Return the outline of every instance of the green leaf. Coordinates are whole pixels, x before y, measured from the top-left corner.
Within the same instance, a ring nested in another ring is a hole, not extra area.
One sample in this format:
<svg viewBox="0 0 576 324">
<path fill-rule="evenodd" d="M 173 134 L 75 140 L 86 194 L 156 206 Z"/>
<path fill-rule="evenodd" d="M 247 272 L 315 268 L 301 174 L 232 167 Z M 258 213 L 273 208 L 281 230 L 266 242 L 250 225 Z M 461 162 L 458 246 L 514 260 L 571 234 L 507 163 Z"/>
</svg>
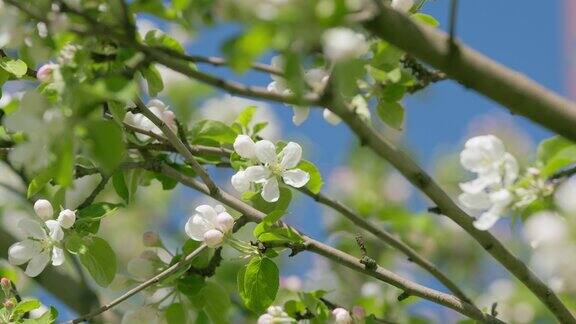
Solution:
<svg viewBox="0 0 576 324">
<path fill-rule="evenodd" d="M 390 102 L 383 100 L 378 101 L 377 111 L 379 116 L 381 120 L 389 126 L 397 130 L 402 130 L 404 123 L 404 108 L 399 103 L 395 102 Z"/>
<path fill-rule="evenodd" d="M 247 128 L 253 117 L 258 107 L 254 106 L 248 106 L 237 116 L 235 122 L 241 125 L 242 127 Z"/>
<path fill-rule="evenodd" d="M 18 78 L 22 77 L 26 74 L 27 70 L 27 66 L 25 62 L 19 59 L 12 59 L 7 57 L 3 57 L 1 58 L 0 59 L 0 68 L 14 75 Z"/>
<path fill-rule="evenodd" d="M 122 131 L 118 125 L 111 121 L 91 121 L 86 124 L 87 133 L 86 138 L 90 153 L 95 160 L 99 162 L 104 171 L 110 173 L 117 167 L 124 157 L 125 151 L 126 151 L 123 139 Z"/>
<path fill-rule="evenodd" d="M 63 136 L 55 149 L 56 156 L 57 156 L 55 165 L 54 166 L 54 179 L 56 183 L 64 187 L 68 187 L 72 184 L 74 171 L 74 143 L 72 135 Z"/>
<path fill-rule="evenodd" d="M 245 266 L 244 270 L 239 272 L 238 282 L 240 295 L 246 307 L 258 314 L 264 312 L 275 300 L 279 286 L 279 271 L 275 263 L 270 258 L 255 257 Z"/>
<path fill-rule="evenodd" d="M 232 144 L 237 137 L 237 133 L 229 126 L 220 121 L 208 120 L 203 120 L 198 122 L 193 125 L 189 132 L 190 137 L 192 138 L 192 142 L 195 144 L 202 140 L 208 139 L 216 141 L 221 144 Z"/>
<path fill-rule="evenodd" d="M 151 65 L 141 71 L 147 83 L 149 96 L 154 97 L 158 95 L 158 93 L 162 91 L 164 87 L 163 81 L 161 75 L 155 66 Z"/>
<path fill-rule="evenodd" d="M 52 176 L 53 172 L 51 168 L 43 171 L 35 177 L 33 178 L 28 187 L 27 192 L 27 198 L 31 198 L 33 196 L 45 187 L 45 186 L 52 178 Z"/>
<path fill-rule="evenodd" d="M 287 210 L 290 203 L 292 199 L 292 194 L 291 190 L 285 187 L 280 187 L 280 197 L 278 201 L 273 203 L 268 202 L 264 200 L 260 194 L 256 194 L 252 196 L 250 200 L 255 208 L 267 214 L 268 214 L 276 210 Z"/>
<path fill-rule="evenodd" d="M 305 160 L 301 160 L 297 167 L 298 168 L 309 173 L 310 179 L 306 185 L 309 190 L 316 194 L 320 192 L 322 188 L 323 184 L 323 180 L 320 172 L 316 166 L 312 162 Z"/>
<path fill-rule="evenodd" d="M 286 227 L 273 227 L 260 234 L 257 238 L 259 242 L 289 242 L 296 243 L 304 241 L 295 231 L 290 228 Z"/>
<path fill-rule="evenodd" d="M 145 36 L 144 42 L 149 45 L 167 48 L 175 51 L 179 53 L 184 53 L 184 49 L 180 43 L 175 39 L 168 35 L 156 29 L 154 29 L 147 32 Z"/>
<path fill-rule="evenodd" d="M 168 324 L 169 323 L 186 323 L 186 312 L 183 305 L 180 303 L 173 303 L 168 306 L 164 311 L 165 318 Z"/>
<path fill-rule="evenodd" d="M 416 13 L 411 16 L 412 17 L 421 22 L 431 26 L 434 27 L 440 26 L 438 25 L 440 24 L 433 16 L 426 14 L 420 13 Z"/>
<path fill-rule="evenodd" d="M 124 104 L 119 102 L 113 101 L 109 101 L 108 104 L 108 108 L 112 115 L 115 121 L 121 125 L 124 120 L 127 111 Z"/>
<path fill-rule="evenodd" d="M 243 72 L 250 68 L 251 64 L 262 54 L 267 50 L 274 35 L 269 25 L 260 24 L 251 27 L 242 34 L 227 41 L 224 45 L 223 50 L 227 57 L 230 65 L 233 70 L 237 72 Z"/>
<path fill-rule="evenodd" d="M 117 171 L 113 173 L 112 180 L 113 186 L 117 194 L 128 204 L 130 203 L 130 192 L 127 185 L 124 174 L 124 171 L 120 170 Z"/>
<path fill-rule="evenodd" d="M 105 217 L 110 213 L 114 211 L 122 205 L 103 202 L 99 202 L 88 206 L 80 210 L 76 213 L 77 217 L 77 220 L 74 226 L 78 231 L 83 232 L 87 232 L 95 234 L 99 228 L 100 220 Z"/>
<path fill-rule="evenodd" d="M 13 311 L 15 313 L 22 314 L 22 315 L 35 309 L 40 308 L 41 304 L 38 300 L 32 299 L 34 300 L 28 300 L 19 302 L 15 307 Z"/>
<path fill-rule="evenodd" d="M 573 143 L 563 137 L 559 136 L 555 136 L 542 141 L 538 146 L 537 153 L 538 160 L 544 163 L 548 162 L 553 156 L 557 154 L 562 150 L 570 146 L 574 145 Z"/>
<path fill-rule="evenodd" d="M 225 289 L 216 283 L 212 282 L 206 282 L 206 286 L 202 289 L 200 293 L 203 300 L 203 309 L 210 319 L 212 323 L 217 324 L 226 324 L 230 323 L 230 319 L 228 317 L 228 310 L 231 306 L 231 302 L 228 294 Z"/>
<path fill-rule="evenodd" d="M 178 279 L 177 283 L 177 287 L 178 291 L 185 295 L 189 298 L 195 298 L 201 290 L 205 285 L 205 281 L 203 276 L 192 274 L 190 275 L 182 276 Z"/>
<path fill-rule="evenodd" d="M 49 307 L 51 308 L 39 317 L 35 319 L 25 319 L 21 322 L 24 324 L 52 324 L 56 323 L 56 319 L 58 318 L 58 311 L 53 307 Z"/>
<path fill-rule="evenodd" d="M 97 284 L 103 287 L 107 287 L 114 279 L 117 269 L 117 262 L 115 253 L 105 240 L 95 236 L 84 238 L 84 243 L 78 254 L 81 262 L 87 269 Z"/>
<path fill-rule="evenodd" d="M 286 210 L 275 210 L 270 213 L 254 228 L 253 232 L 253 236 L 257 239 L 258 239 L 260 235 L 268 230 L 278 222 L 283 215 L 286 214 Z"/>
</svg>

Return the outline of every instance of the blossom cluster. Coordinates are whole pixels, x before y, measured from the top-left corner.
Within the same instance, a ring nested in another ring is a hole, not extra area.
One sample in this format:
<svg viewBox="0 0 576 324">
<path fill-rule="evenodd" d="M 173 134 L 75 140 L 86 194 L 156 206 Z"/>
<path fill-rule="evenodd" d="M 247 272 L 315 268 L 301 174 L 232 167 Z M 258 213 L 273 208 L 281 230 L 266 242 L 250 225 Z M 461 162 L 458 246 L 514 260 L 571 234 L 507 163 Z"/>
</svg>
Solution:
<svg viewBox="0 0 576 324">
<path fill-rule="evenodd" d="M 261 195 L 264 200 L 268 202 L 274 202 L 278 201 L 280 194 L 278 179 L 281 178 L 285 184 L 298 188 L 305 186 L 310 179 L 309 173 L 298 168 L 297 167 L 301 160 L 302 154 L 302 149 L 299 144 L 292 142 L 287 143 L 285 147 L 278 153 L 275 144 L 267 140 L 261 140 L 255 143 L 248 135 L 239 135 L 234 142 L 234 148 L 236 153 L 241 157 L 247 159 L 253 164 L 245 169 L 237 172 L 231 179 L 231 183 L 236 190 L 243 193 L 261 185 Z"/>
<path fill-rule="evenodd" d="M 56 220 L 52 219 L 54 212 L 50 202 L 42 199 L 35 202 L 34 207 L 37 216 L 44 220 L 44 223 L 30 219 L 22 219 L 18 225 L 19 229 L 26 235 L 25 239 L 12 245 L 8 250 L 9 262 L 14 265 L 20 265 L 28 263 L 25 272 L 29 277 L 35 277 L 43 271 L 51 260 L 53 266 L 59 266 L 63 264 L 65 259 L 62 247 L 62 241 L 64 238 L 64 229 L 70 229 L 74 224 L 76 220 L 75 211 L 65 209 L 60 212 Z"/>
<path fill-rule="evenodd" d="M 207 205 L 200 205 L 195 209 L 197 213 L 196 213 L 190 217 L 185 226 L 185 232 L 192 240 L 204 242 L 209 247 L 217 247 L 221 245 L 232 230 L 234 225 L 234 219 L 225 209 L 222 205 L 217 205 L 214 207 Z"/>
<path fill-rule="evenodd" d="M 165 103 L 158 99 L 152 99 L 146 105 L 150 111 L 168 126 L 173 132 L 177 132 L 176 122 L 174 113 L 170 110 L 168 108 Z M 150 120 L 142 114 L 138 113 L 134 114 L 135 113 L 128 112 L 125 117 L 124 122 L 145 131 L 151 132 L 157 135 L 163 135 L 162 130 Z M 142 141 L 146 141 L 150 139 L 150 136 L 140 133 L 136 133 L 137 138 Z"/>
<path fill-rule="evenodd" d="M 479 211 L 483 211 L 474 223 L 475 227 L 481 230 L 487 230 L 494 225 L 515 199 L 510 187 L 518 177 L 518 164 L 515 158 L 510 153 L 506 152 L 504 145 L 500 139 L 493 135 L 484 135 L 469 139 L 465 144 L 465 148 L 460 155 L 460 161 L 463 167 L 477 175 L 476 179 L 459 184 L 463 192 L 459 197 L 459 201 L 467 208 Z"/>
</svg>

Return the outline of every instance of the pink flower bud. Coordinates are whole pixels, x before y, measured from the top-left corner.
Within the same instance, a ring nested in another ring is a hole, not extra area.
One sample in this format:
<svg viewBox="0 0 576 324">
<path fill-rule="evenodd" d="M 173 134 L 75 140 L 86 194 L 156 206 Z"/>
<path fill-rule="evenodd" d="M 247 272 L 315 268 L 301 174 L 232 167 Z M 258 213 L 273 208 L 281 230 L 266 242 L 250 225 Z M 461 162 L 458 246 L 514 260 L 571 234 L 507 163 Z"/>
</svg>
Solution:
<svg viewBox="0 0 576 324">
<path fill-rule="evenodd" d="M 217 223 L 218 229 L 224 233 L 231 231 L 234 225 L 234 219 L 231 215 L 226 212 L 223 212 L 219 214 L 218 213 L 216 221 Z"/>
<path fill-rule="evenodd" d="M 34 207 L 35 212 L 38 216 L 44 220 L 47 220 L 52 218 L 53 214 L 53 208 L 51 204 L 48 200 L 42 199 L 40 199 L 35 202 Z"/>
<path fill-rule="evenodd" d="M 160 239 L 157 233 L 150 231 L 143 233 L 143 244 L 148 247 L 152 247 L 159 246 L 160 244 Z"/>
<path fill-rule="evenodd" d="M 67 229 L 71 228 L 74 224 L 76 219 L 75 211 L 69 210 L 70 209 L 65 209 L 60 212 L 58 218 L 58 223 L 59 221 L 61 227 Z"/>
<path fill-rule="evenodd" d="M 11 282 L 8 278 L 4 277 L 3 276 L 0 280 L 0 286 L 4 289 L 11 289 Z"/>
<path fill-rule="evenodd" d="M 347 310 L 343 308 L 335 308 L 332 312 L 335 318 L 335 323 L 338 324 L 351 324 L 353 323 L 352 318 Z"/>
<path fill-rule="evenodd" d="M 364 319 L 366 315 L 366 312 L 364 308 L 360 306 L 354 306 L 352 310 L 353 316 L 359 320 Z"/>
<path fill-rule="evenodd" d="M 203 234 L 204 241 L 208 247 L 214 248 L 220 246 L 224 240 L 224 236 L 222 232 L 218 230 L 209 230 Z"/>
<path fill-rule="evenodd" d="M 9 299 L 5 300 L 3 304 L 6 309 L 12 309 L 15 305 L 14 301 L 12 299 Z"/>
<path fill-rule="evenodd" d="M 50 63 L 42 66 L 38 69 L 37 73 L 37 77 L 40 82 L 48 82 L 52 81 L 53 74 L 54 70 L 57 66 L 58 65 Z"/>
</svg>

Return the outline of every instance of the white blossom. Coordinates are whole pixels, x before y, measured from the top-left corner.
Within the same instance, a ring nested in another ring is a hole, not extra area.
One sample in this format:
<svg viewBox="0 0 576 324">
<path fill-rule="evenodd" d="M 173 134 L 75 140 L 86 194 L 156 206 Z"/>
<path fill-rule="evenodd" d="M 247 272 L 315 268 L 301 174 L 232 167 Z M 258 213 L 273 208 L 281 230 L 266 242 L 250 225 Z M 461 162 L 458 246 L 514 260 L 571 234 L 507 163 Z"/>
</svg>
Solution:
<svg viewBox="0 0 576 324">
<path fill-rule="evenodd" d="M 59 68 L 58 64 L 51 63 L 47 63 L 47 64 L 42 65 L 38 70 L 36 75 L 38 80 L 45 83 L 53 80 L 53 75 L 55 70 Z"/>
<path fill-rule="evenodd" d="M 267 140 L 262 140 L 253 144 L 253 148 L 249 150 L 245 148 L 245 150 L 254 152 L 255 160 L 258 164 L 239 171 L 232 177 L 231 182 L 235 189 L 240 192 L 244 192 L 250 189 L 251 184 L 261 184 L 262 188 L 261 197 L 268 202 L 274 202 L 278 200 L 280 195 L 279 190 L 278 178 L 282 178 L 287 185 L 297 188 L 304 186 L 310 180 L 310 175 L 306 172 L 295 167 L 300 163 L 302 153 L 302 149 L 300 145 L 290 141 L 278 155 L 276 152 L 276 146 L 271 142 Z M 248 141 L 244 141 L 245 146 L 251 145 Z"/>
<path fill-rule="evenodd" d="M 267 308 L 267 313 L 263 314 L 258 318 L 257 323 L 260 324 L 280 324 L 297 323 L 294 319 L 288 316 L 288 315 L 281 306 L 271 306 Z"/>
<path fill-rule="evenodd" d="M 166 124 L 173 132 L 177 132 L 177 130 L 174 113 L 168 109 L 168 108 L 160 99 L 152 99 L 147 104 L 147 106 L 151 112 Z M 152 132 L 158 135 L 162 135 L 162 131 L 150 120 L 142 114 L 139 113 L 135 114 L 128 112 L 125 117 L 125 122 L 140 129 Z M 138 133 L 136 135 L 138 139 L 145 141 L 151 138 L 147 135 Z"/>
<path fill-rule="evenodd" d="M 228 234 L 232 230 L 234 223 L 234 219 L 231 215 L 227 213 L 223 206 L 219 205 L 212 207 L 208 205 L 200 205 L 195 209 L 197 213 L 190 217 L 185 226 L 185 231 L 190 238 L 197 241 L 203 241 L 208 247 L 219 247 L 223 242 L 226 234 Z"/>
<path fill-rule="evenodd" d="M 50 202 L 44 199 L 38 199 L 34 205 L 34 209 L 38 217 L 45 220 L 44 225 L 36 221 L 28 219 L 23 219 L 19 222 L 18 227 L 26 236 L 24 240 L 16 243 L 11 246 L 8 251 L 10 264 L 19 265 L 29 262 L 25 272 L 29 277 L 34 277 L 41 273 L 51 260 L 54 266 L 60 266 L 64 261 L 64 252 L 61 248 L 61 242 L 64 237 L 64 233 L 63 229 L 70 229 L 74 224 L 76 219 L 75 212 L 68 209 L 61 211 L 57 220 L 50 219 L 53 215 L 53 208 Z"/>
<path fill-rule="evenodd" d="M 507 153 L 501 140 L 492 135 L 476 136 L 468 140 L 465 145 L 465 149 L 460 153 L 460 161 L 464 168 L 477 174 L 477 178 L 459 185 L 463 192 L 459 197 L 460 202 L 467 208 L 480 211 L 485 210 L 474 223 L 475 227 L 481 230 L 486 230 L 492 227 L 513 201 L 514 197 L 509 189 L 518 176 L 518 165 L 515 158 L 511 154 Z"/>
<path fill-rule="evenodd" d="M 576 177 L 571 177 L 560 184 L 555 193 L 554 200 L 556 204 L 562 211 L 568 214 L 576 214 Z"/>
<path fill-rule="evenodd" d="M 523 231 L 525 237 L 533 248 L 546 245 L 553 245 L 564 242 L 569 236 L 568 225 L 561 216 L 555 213 L 547 211 L 543 211 L 530 216 L 525 223 Z"/>
<path fill-rule="evenodd" d="M 412 0 L 392 0 L 391 6 L 396 10 L 404 12 L 408 12 L 413 6 L 414 5 L 414 1 Z"/>
<path fill-rule="evenodd" d="M 363 35 L 348 28 L 341 27 L 337 27 L 326 30 L 323 35 L 322 38 L 324 53 L 329 60 L 334 61 L 339 61 L 357 58 L 365 54 L 368 50 L 368 43 Z"/>
<path fill-rule="evenodd" d="M 285 289 L 291 291 L 297 292 L 298 291 L 302 288 L 302 281 L 299 276 L 292 275 L 291 276 L 283 277 L 280 278 L 280 286 Z"/>
<path fill-rule="evenodd" d="M 346 309 L 338 307 L 333 310 L 332 313 L 334 317 L 335 321 L 336 324 L 352 324 L 353 322 L 352 318 L 350 314 Z"/>
<path fill-rule="evenodd" d="M 320 68 L 313 68 L 304 72 L 304 80 L 314 93 L 321 93 L 326 86 L 329 76 L 325 70 Z M 271 74 L 272 82 L 267 86 L 267 90 L 271 92 L 286 95 L 290 95 L 294 93 L 288 86 L 284 78 L 275 74 Z M 302 124 L 309 117 L 310 108 L 305 106 L 287 105 L 292 107 L 293 111 L 293 123 L 298 126 Z M 324 118 L 329 124 L 336 125 L 340 123 L 340 118 L 329 110 L 324 108 L 323 115 Z M 284 70 L 284 64 L 281 56 L 274 56 L 271 61 L 271 66 L 280 71 Z"/>
<path fill-rule="evenodd" d="M 28 263 L 25 273 L 31 277 L 35 277 L 41 273 L 51 260 L 53 265 L 58 266 L 64 263 L 64 251 L 59 246 L 65 234 L 57 220 L 47 220 L 44 225 L 29 219 L 24 219 L 19 222 L 18 226 L 22 232 L 26 235 L 26 239 L 20 242 L 14 244 L 8 249 L 9 262 L 14 265 L 20 265 Z"/>
</svg>

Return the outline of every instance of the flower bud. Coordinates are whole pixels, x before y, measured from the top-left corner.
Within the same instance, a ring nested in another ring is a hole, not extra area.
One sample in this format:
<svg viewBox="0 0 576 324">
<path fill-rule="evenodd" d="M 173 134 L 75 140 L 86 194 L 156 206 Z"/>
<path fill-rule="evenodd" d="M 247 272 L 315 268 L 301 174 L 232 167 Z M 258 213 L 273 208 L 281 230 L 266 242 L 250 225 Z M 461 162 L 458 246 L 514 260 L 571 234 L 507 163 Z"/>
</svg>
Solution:
<svg viewBox="0 0 576 324">
<path fill-rule="evenodd" d="M 226 212 L 221 212 L 223 213 L 218 214 L 216 220 L 218 227 L 218 229 L 224 233 L 231 231 L 234 225 L 234 219 L 231 215 Z"/>
<path fill-rule="evenodd" d="M 212 229 L 214 230 L 209 230 L 204 233 L 203 237 L 205 242 L 207 246 L 213 248 L 217 247 L 221 245 L 224 239 L 224 236 L 222 232 L 218 230 Z"/>
<path fill-rule="evenodd" d="M 5 295 L 6 296 L 10 296 L 12 287 L 11 281 L 7 278 L 4 277 L 0 279 L 0 286 Z"/>
<path fill-rule="evenodd" d="M 274 318 L 272 315 L 268 314 L 264 314 L 260 316 L 257 321 L 257 324 L 273 324 L 274 322 Z"/>
<path fill-rule="evenodd" d="M 14 301 L 12 299 L 9 299 L 5 300 L 3 304 L 6 309 L 12 309 L 15 305 Z"/>
<path fill-rule="evenodd" d="M 58 218 L 58 223 L 59 221 L 61 227 L 67 229 L 71 228 L 74 224 L 76 220 L 76 218 L 75 211 L 69 210 L 70 209 L 65 209 L 60 212 Z"/>
<path fill-rule="evenodd" d="M 38 216 L 44 220 L 47 220 L 52 218 L 53 214 L 53 208 L 51 204 L 48 200 L 42 199 L 40 199 L 35 202 L 34 207 L 35 212 Z"/>
<path fill-rule="evenodd" d="M 342 121 L 340 117 L 328 109 L 324 109 L 323 112 L 323 117 L 325 120 L 326 121 L 332 125 L 338 125 Z"/>
<path fill-rule="evenodd" d="M 37 79 L 41 82 L 48 82 L 52 81 L 53 75 L 54 70 L 57 68 L 57 65 L 52 63 L 48 63 L 40 67 L 37 72 Z"/>
<path fill-rule="evenodd" d="M 160 244 L 160 239 L 157 233 L 150 231 L 148 231 L 143 234 L 143 242 L 144 246 L 151 247 L 159 246 Z"/>
<path fill-rule="evenodd" d="M 408 12 L 413 6 L 414 5 L 414 1 L 412 0 L 393 0 L 391 4 L 392 8 L 396 10 L 404 12 Z"/>
<path fill-rule="evenodd" d="M 352 310 L 353 316 L 359 320 L 361 320 L 365 318 L 366 314 L 366 312 L 364 308 L 360 306 L 354 306 Z"/>
<path fill-rule="evenodd" d="M 351 324 L 353 323 L 352 318 L 347 310 L 343 308 L 335 308 L 332 312 L 335 318 L 335 323 L 338 324 Z"/>
</svg>

